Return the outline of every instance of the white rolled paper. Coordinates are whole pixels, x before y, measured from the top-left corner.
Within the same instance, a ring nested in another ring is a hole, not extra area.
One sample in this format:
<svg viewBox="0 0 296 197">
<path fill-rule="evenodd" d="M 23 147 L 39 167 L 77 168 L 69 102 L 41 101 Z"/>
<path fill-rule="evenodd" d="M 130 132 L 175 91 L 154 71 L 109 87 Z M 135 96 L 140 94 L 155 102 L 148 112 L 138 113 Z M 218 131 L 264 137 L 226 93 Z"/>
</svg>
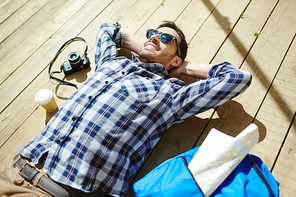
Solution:
<svg viewBox="0 0 296 197">
<path fill-rule="evenodd" d="M 228 176 L 239 164 L 259 140 L 259 136 L 258 127 L 253 123 L 250 125 L 238 135 L 235 138 L 227 135 L 213 128 L 210 132 L 189 164 L 188 167 L 205 196 L 210 196 Z"/>
</svg>

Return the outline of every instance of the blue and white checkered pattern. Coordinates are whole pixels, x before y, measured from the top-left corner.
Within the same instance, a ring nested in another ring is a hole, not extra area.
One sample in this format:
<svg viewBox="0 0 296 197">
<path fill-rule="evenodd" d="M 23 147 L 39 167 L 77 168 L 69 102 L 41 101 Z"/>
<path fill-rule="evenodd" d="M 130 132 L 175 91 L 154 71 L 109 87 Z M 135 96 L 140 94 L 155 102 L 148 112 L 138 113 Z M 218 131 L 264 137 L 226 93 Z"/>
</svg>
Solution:
<svg viewBox="0 0 296 197">
<path fill-rule="evenodd" d="M 100 190 L 115 196 L 125 196 L 128 190 L 129 177 L 133 175 L 141 164 L 145 156 L 156 144 L 164 133 L 170 126 L 198 113 L 220 105 L 233 98 L 242 92 L 251 84 L 251 74 L 235 68 L 226 62 L 213 66 L 208 75 L 208 79 L 186 85 L 181 80 L 174 78 L 169 78 L 168 73 L 162 65 L 156 63 L 141 64 L 136 57 L 132 60 L 122 57 L 117 57 L 117 49 L 120 45 L 121 37 L 116 24 L 103 24 L 98 32 L 95 55 L 96 71 L 85 84 L 74 93 L 63 105 L 60 110 L 50 121 L 43 132 L 37 136 L 24 147 L 19 149 L 20 154 L 31 159 L 36 165 L 43 154 L 48 153 L 45 163 L 45 172 L 54 180 L 85 192 Z"/>
</svg>

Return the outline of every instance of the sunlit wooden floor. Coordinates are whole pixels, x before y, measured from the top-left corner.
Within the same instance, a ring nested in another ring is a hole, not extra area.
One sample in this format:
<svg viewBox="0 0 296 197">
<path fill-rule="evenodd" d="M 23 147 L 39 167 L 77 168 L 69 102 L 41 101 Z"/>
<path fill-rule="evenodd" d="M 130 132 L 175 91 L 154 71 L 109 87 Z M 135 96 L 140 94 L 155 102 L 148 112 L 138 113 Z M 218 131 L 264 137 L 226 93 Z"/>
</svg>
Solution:
<svg viewBox="0 0 296 197">
<path fill-rule="evenodd" d="M 37 91 L 46 87 L 54 91 L 56 100 L 59 106 L 76 90 L 70 87 L 57 87 L 49 81 L 48 72 L 48 65 L 61 45 L 69 39 L 78 36 L 83 37 L 88 43 L 88 55 L 92 64 L 94 59 L 94 49 L 95 37 L 99 27 L 102 23 L 119 21 L 123 27 L 140 39 L 144 39 L 144 33 L 147 28 L 155 28 L 162 20 L 171 20 L 176 22 L 183 30 L 190 45 L 187 60 L 192 62 L 209 63 L 217 63 L 223 61 L 229 61 L 235 66 L 251 72 L 253 76 L 252 84 L 248 90 L 237 98 L 215 109 L 203 113 L 169 129 L 134 177 L 132 181 L 139 179 L 163 161 L 201 144 L 212 127 L 231 135 L 235 136 L 252 122 L 258 124 L 260 135 L 260 141 L 251 152 L 260 157 L 272 172 L 274 176 L 280 184 L 281 196 L 289 197 L 296 193 L 296 122 L 295 118 L 296 102 L 296 41 L 295 37 L 296 29 L 296 0 L 154 0 L 17 0 L 0 0 L 0 7 L 0 159 L 1 165 L 11 160 L 16 153 L 18 147 L 25 145 L 29 140 L 42 131 L 46 123 L 54 113 L 48 113 L 34 102 L 34 97 Z M 54 65 L 52 70 L 59 70 L 60 66 L 66 59 L 68 54 L 73 51 L 83 53 L 85 46 L 83 42 L 74 42 L 59 57 Z M 92 73 L 93 69 L 83 71 L 65 79 L 80 86 Z M 134 196 L 131 189 L 129 196 Z"/>
</svg>

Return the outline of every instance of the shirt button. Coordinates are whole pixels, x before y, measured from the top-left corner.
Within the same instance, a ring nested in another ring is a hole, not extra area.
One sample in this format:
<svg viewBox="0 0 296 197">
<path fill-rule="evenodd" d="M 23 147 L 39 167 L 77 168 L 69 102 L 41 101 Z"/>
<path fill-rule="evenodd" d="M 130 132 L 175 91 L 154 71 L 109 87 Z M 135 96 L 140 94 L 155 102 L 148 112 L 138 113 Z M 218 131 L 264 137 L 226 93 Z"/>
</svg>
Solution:
<svg viewBox="0 0 296 197">
<path fill-rule="evenodd" d="M 60 140 L 58 138 L 55 142 L 58 144 L 60 144 Z"/>
<path fill-rule="evenodd" d="M 76 119 L 75 115 L 73 118 L 72 116 L 72 121 L 75 121 Z"/>
<path fill-rule="evenodd" d="M 105 84 L 108 84 L 110 82 L 106 81 L 105 80 Z"/>
<path fill-rule="evenodd" d="M 124 73 L 126 72 L 122 71 L 122 75 L 126 74 Z"/>
<path fill-rule="evenodd" d="M 92 98 L 92 96 L 87 97 L 91 100 Z"/>
</svg>

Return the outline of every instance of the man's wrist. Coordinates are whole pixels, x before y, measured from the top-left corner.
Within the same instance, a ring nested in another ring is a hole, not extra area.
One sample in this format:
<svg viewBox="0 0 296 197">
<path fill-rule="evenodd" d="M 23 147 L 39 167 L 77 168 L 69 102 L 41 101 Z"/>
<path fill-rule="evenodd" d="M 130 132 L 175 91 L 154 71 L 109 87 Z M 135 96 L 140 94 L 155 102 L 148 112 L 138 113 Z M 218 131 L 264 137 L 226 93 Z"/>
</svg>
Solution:
<svg viewBox="0 0 296 197">
<path fill-rule="evenodd" d="M 137 54 L 139 54 L 142 43 L 141 41 L 140 41 L 135 37 L 131 34 L 126 31 L 122 28 L 120 31 L 121 35 L 121 47 L 131 51 Z"/>
<path fill-rule="evenodd" d="M 132 45 L 131 46 L 131 42 L 129 34 L 124 31 L 121 31 L 121 47 L 129 49 Z"/>
<path fill-rule="evenodd" d="M 193 63 L 186 61 L 185 60 L 181 66 L 182 68 L 182 73 L 188 76 L 193 77 L 197 79 L 206 79 L 207 77 L 207 75 L 212 66 L 212 64 L 207 64 Z"/>
</svg>

